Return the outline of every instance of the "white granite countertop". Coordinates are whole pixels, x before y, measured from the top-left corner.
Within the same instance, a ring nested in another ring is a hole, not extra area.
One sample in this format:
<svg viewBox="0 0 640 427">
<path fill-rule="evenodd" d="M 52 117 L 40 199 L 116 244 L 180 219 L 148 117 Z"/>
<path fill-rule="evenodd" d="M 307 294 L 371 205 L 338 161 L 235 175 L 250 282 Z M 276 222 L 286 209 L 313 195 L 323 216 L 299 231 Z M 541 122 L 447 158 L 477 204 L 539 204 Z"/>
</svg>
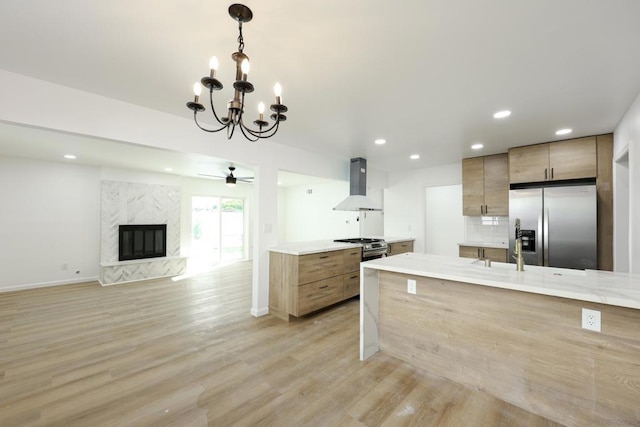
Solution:
<svg viewBox="0 0 640 427">
<path fill-rule="evenodd" d="M 309 241 L 285 243 L 269 249 L 269 251 L 293 255 L 302 255 L 330 251 L 342 250 L 361 246 L 358 244 L 335 242 L 331 240 L 319 240 L 317 241 Z M 394 243 L 404 241 L 413 241 L 415 238 L 405 237 L 386 237 L 374 236 L 371 238 L 382 238 L 388 243 Z"/>
<path fill-rule="evenodd" d="M 330 251 L 334 251 L 360 247 L 360 245 L 356 244 L 338 242 L 334 242 L 331 240 L 320 240 L 316 241 L 310 241 L 286 243 L 269 249 L 269 251 L 293 255 L 302 255 L 323 252 Z"/>
<path fill-rule="evenodd" d="M 414 241 L 416 239 L 412 237 L 404 237 L 384 236 L 373 236 L 370 238 L 377 238 L 385 240 L 386 243 L 393 243 L 410 241 Z"/>
<path fill-rule="evenodd" d="M 595 270 L 577 270 L 525 265 L 525 271 L 517 272 L 514 264 L 492 262 L 490 267 L 485 267 L 484 263 L 472 259 L 414 253 L 406 253 L 391 257 L 377 259 L 361 263 L 362 268 L 373 269 L 462 282 L 473 284 L 573 299 L 636 309 L 640 309 L 640 274 L 618 273 Z"/>
<path fill-rule="evenodd" d="M 508 242 L 488 242 L 470 241 L 466 241 L 468 242 L 462 242 L 457 244 L 460 246 L 471 246 L 478 247 L 493 248 L 508 249 L 509 247 Z"/>
</svg>

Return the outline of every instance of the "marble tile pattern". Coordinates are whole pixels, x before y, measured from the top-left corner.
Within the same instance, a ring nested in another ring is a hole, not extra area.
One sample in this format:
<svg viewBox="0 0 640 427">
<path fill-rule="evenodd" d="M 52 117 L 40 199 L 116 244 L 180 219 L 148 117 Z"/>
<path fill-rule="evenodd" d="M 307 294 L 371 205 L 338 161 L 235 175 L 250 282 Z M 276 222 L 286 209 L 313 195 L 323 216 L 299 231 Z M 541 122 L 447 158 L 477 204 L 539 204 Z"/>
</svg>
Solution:
<svg viewBox="0 0 640 427">
<path fill-rule="evenodd" d="M 167 258 L 180 256 L 180 237 L 181 189 L 177 186 L 157 185 L 117 181 L 103 180 L 101 190 L 101 264 L 118 263 L 118 226 L 122 224 L 167 224 Z M 101 266 L 100 277 L 102 283 L 111 283 L 166 276 L 184 273 L 186 266 L 186 262 L 168 259 L 159 258 L 146 261 L 139 264 L 125 264 L 118 266 Z"/>
<path fill-rule="evenodd" d="M 143 262 L 131 263 L 122 263 L 105 266 L 100 267 L 100 284 L 105 285 L 135 281 L 163 277 L 175 276 L 186 272 L 187 257 L 177 257 L 175 258 L 162 258 L 147 260 Z"/>
<path fill-rule="evenodd" d="M 178 256 L 180 252 L 180 230 L 181 188 L 176 186 L 157 185 L 105 180 L 102 182 L 101 203 L 101 262 L 118 262 L 118 226 L 122 224 L 167 224 L 167 257 Z"/>
</svg>

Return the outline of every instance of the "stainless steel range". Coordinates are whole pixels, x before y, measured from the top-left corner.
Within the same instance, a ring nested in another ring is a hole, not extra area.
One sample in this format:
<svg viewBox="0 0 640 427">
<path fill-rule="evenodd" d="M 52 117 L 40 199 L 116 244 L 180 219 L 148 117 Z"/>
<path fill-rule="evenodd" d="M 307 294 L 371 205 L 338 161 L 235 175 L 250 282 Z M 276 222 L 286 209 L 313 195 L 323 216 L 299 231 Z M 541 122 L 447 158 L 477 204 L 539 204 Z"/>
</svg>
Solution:
<svg viewBox="0 0 640 427">
<path fill-rule="evenodd" d="M 364 261 L 380 258 L 386 256 L 388 249 L 388 245 L 385 240 L 381 239 L 371 238 L 352 238 L 348 239 L 338 239 L 333 241 L 338 242 L 360 244 L 362 247 L 362 255 L 361 260 Z"/>
</svg>

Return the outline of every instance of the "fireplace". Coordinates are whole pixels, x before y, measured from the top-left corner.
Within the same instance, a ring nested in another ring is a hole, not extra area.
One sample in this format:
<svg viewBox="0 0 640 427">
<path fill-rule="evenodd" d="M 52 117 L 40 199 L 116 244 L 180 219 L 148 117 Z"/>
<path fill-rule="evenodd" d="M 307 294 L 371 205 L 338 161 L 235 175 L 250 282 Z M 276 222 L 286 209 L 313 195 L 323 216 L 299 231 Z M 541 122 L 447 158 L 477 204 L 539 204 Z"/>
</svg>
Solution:
<svg viewBox="0 0 640 427">
<path fill-rule="evenodd" d="M 162 257 L 166 257 L 166 224 L 146 224 L 142 225 L 119 225 L 119 261 Z"/>
</svg>

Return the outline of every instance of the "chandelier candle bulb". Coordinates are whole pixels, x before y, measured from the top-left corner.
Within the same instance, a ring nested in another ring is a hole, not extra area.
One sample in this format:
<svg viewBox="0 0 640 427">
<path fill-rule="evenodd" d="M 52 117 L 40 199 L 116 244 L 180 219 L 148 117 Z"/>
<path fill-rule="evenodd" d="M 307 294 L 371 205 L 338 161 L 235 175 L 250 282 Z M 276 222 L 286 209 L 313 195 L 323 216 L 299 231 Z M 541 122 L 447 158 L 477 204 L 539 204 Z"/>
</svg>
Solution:
<svg viewBox="0 0 640 427">
<path fill-rule="evenodd" d="M 282 88 L 278 81 L 274 87 L 274 91 L 276 98 L 276 104 L 281 104 L 281 102 Z"/>
<path fill-rule="evenodd" d="M 241 64 L 242 76 L 242 80 L 245 81 L 247 80 L 247 76 L 250 70 L 250 64 L 248 60 L 246 59 L 244 59 Z"/>
<path fill-rule="evenodd" d="M 215 78 L 217 69 L 218 69 L 219 64 L 218 60 L 216 56 L 214 56 L 209 60 L 210 76 L 211 78 Z"/>
<path fill-rule="evenodd" d="M 193 85 L 194 97 L 194 102 L 197 103 L 199 102 L 199 96 L 200 96 L 202 91 L 202 87 L 200 83 L 198 82 L 197 82 Z"/>
<path fill-rule="evenodd" d="M 260 102 L 258 105 L 259 119 L 261 122 L 264 118 L 263 114 L 264 116 L 265 107 L 264 103 Z"/>
</svg>

